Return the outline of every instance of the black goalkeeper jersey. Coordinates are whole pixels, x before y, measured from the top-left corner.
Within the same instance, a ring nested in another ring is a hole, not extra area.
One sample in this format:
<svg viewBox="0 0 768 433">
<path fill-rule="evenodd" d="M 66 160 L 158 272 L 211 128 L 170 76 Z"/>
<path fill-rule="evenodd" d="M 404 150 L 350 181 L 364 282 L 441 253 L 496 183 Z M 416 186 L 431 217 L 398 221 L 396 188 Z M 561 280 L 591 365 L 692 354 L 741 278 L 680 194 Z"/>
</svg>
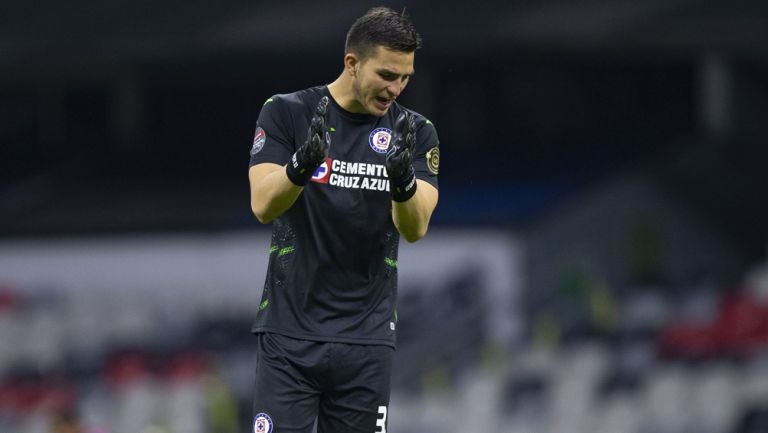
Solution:
<svg viewBox="0 0 768 433">
<path fill-rule="evenodd" d="M 253 332 L 272 332 L 302 339 L 367 344 L 395 345 L 397 275 L 399 234 L 392 220 L 390 186 L 385 167 L 385 161 L 395 119 L 405 108 L 394 102 L 383 117 L 347 112 L 334 101 L 325 85 L 289 94 L 272 96 L 264 105 L 259 116 L 249 165 L 268 162 L 284 165 L 304 142 L 315 107 L 322 96 L 329 96 L 327 123 L 330 137 L 329 157 L 317 170 L 292 207 L 274 221 L 269 256 L 269 264 L 263 293 Z M 414 161 L 416 176 L 436 187 L 439 162 L 438 138 L 434 126 L 424 117 L 415 113 L 417 145 Z"/>
</svg>

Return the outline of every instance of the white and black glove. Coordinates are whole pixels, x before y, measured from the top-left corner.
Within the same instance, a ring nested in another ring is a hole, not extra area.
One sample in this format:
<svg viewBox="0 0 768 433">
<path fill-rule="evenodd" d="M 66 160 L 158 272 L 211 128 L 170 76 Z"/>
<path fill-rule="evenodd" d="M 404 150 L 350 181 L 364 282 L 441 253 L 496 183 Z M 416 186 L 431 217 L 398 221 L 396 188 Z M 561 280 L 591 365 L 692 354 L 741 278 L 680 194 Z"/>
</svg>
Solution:
<svg viewBox="0 0 768 433">
<path fill-rule="evenodd" d="M 386 167 L 390 182 L 390 187 L 392 194 L 392 199 L 397 202 L 403 202 L 408 200 L 415 194 L 416 188 L 416 183 L 415 172 L 413 166 L 413 160 L 416 144 L 415 121 L 415 116 L 404 110 L 395 121 L 393 143 L 388 150 L 386 158 Z"/>
<path fill-rule="evenodd" d="M 305 186 L 319 165 L 327 158 L 330 144 L 327 135 L 328 134 L 326 129 L 329 98 L 324 95 L 320 100 L 311 119 L 306 141 L 302 146 L 298 148 L 287 165 L 287 175 L 291 182 L 298 186 Z"/>
</svg>

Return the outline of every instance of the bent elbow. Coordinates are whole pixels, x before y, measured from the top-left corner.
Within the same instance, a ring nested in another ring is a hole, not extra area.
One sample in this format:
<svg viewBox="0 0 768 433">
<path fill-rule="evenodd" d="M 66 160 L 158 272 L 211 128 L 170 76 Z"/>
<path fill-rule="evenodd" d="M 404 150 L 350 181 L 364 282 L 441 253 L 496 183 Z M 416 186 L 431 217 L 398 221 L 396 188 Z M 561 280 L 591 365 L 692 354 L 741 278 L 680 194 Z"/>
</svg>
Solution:
<svg viewBox="0 0 768 433">
<path fill-rule="evenodd" d="M 274 219 L 274 215 L 270 215 L 266 210 L 253 204 L 252 204 L 251 208 L 252 212 L 259 222 L 263 224 L 268 224 Z"/>
<path fill-rule="evenodd" d="M 415 230 L 412 230 L 401 233 L 403 237 L 407 242 L 411 243 L 415 243 L 421 239 L 425 236 L 427 231 L 426 227 Z"/>
<path fill-rule="evenodd" d="M 415 235 L 404 235 L 403 238 L 409 243 L 414 243 L 421 239 L 422 238 Z"/>
<path fill-rule="evenodd" d="M 262 224 L 266 224 L 265 225 L 270 223 L 273 221 L 274 217 L 265 215 L 266 214 L 262 214 L 260 215 L 256 215 L 257 220 Z"/>
</svg>

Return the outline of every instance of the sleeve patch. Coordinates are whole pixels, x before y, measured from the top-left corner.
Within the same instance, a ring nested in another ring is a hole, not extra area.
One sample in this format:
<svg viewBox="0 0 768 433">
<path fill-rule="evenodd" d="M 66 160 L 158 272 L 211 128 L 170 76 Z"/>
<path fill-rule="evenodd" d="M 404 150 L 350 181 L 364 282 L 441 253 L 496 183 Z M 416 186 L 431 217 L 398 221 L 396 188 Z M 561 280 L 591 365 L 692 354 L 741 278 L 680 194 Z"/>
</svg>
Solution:
<svg viewBox="0 0 768 433">
<path fill-rule="evenodd" d="M 250 155 L 255 155 L 261 151 L 265 143 L 266 139 L 266 134 L 263 128 L 257 126 L 254 137 L 253 145 L 250 151 Z"/>
<path fill-rule="evenodd" d="M 439 148 L 436 146 L 430 149 L 426 154 L 427 169 L 434 175 L 437 175 L 439 171 L 440 159 L 440 153 Z"/>
</svg>

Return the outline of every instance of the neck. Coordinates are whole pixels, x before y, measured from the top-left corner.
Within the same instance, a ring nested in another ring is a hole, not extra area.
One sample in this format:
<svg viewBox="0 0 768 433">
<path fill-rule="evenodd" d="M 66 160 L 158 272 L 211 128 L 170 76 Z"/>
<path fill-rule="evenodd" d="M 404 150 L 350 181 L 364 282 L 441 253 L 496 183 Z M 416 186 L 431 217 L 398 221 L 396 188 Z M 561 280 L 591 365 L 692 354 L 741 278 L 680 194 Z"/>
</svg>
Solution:
<svg viewBox="0 0 768 433">
<path fill-rule="evenodd" d="M 340 106 L 347 111 L 354 113 L 367 113 L 356 99 L 351 79 L 347 74 L 342 73 L 338 78 L 327 86 L 332 97 L 336 102 Z"/>
</svg>

